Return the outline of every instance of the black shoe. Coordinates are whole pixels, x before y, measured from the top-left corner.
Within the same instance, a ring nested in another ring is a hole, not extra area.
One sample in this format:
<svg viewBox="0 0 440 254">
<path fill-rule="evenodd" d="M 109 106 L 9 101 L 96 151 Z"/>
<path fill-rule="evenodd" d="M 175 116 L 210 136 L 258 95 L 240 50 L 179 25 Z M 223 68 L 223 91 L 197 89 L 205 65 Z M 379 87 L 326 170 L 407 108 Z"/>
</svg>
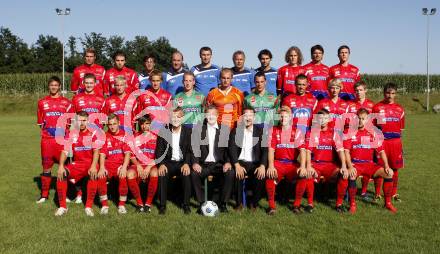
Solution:
<svg viewBox="0 0 440 254">
<path fill-rule="evenodd" d="M 311 205 L 307 205 L 304 210 L 305 210 L 305 212 L 309 213 L 313 213 L 314 209 L 315 208 Z"/>
<path fill-rule="evenodd" d="M 144 208 L 144 212 L 147 213 L 151 213 L 151 207 L 149 205 L 145 205 Z"/>
<path fill-rule="evenodd" d="M 301 214 L 302 212 L 300 207 L 296 206 L 294 206 L 292 210 L 293 213 L 296 214 Z"/>
<path fill-rule="evenodd" d="M 184 205 L 183 208 L 184 215 L 185 214 L 190 214 L 191 212 L 191 210 L 189 206 L 188 205 Z"/>
<path fill-rule="evenodd" d="M 166 207 L 159 207 L 159 214 L 161 215 L 165 215 L 166 211 Z"/>
<path fill-rule="evenodd" d="M 221 204 L 219 208 L 219 211 L 222 213 L 228 213 L 228 210 L 226 204 Z"/>
<path fill-rule="evenodd" d="M 139 213 L 144 213 L 145 211 L 144 206 L 136 206 L 136 212 Z"/>
<path fill-rule="evenodd" d="M 276 214 L 276 209 L 270 208 L 268 208 L 267 211 L 267 215 L 270 215 L 271 216 Z"/>
<path fill-rule="evenodd" d="M 345 207 L 342 205 L 338 205 L 340 206 L 336 206 L 335 209 L 338 213 L 345 213 L 346 211 Z"/>
</svg>

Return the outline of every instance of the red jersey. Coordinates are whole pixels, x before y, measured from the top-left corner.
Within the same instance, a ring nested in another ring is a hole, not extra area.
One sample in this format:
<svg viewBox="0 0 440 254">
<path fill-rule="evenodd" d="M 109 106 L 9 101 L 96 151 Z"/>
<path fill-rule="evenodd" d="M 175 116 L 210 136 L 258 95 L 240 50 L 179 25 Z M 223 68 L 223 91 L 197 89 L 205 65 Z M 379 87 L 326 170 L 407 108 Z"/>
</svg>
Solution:
<svg viewBox="0 0 440 254">
<path fill-rule="evenodd" d="M 83 93 L 81 94 L 75 95 L 72 100 L 73 108 L 74 108 L 74 112 L 77 113 L 81 111 L 84 111 L 90 114 L 95 113 L 101 113 L 103 109 L 105 100 L 103 97 L 95 94 L 89 94 Z"/>
<path fill-rule="evenodd" d="M 401 133 L 404 128 L 405 124 L 405 118 L 404 111 L 403 107 L 396 103 L 389 103 L 382 101 L 378 103 L 373 107 L 373 113 L 378 113 L 382 115 L 382 120 L 385 122 L 381 124 L 379 120 L 377 124 L 378 128 L 382 130 L 385 139 L 397 138 L 401 138 Z"/>
<path fill-rule="evenodd" d="M 120 122 L 120 126 L 124 128 L 124 131 L 126 131 L 125 127 L 126 128 L 131 128 L 131 126 L 133 118 L 132 111 L 133 113 L 133 103 L 127 103 L 127 101 L 129 97 L 128 93 L 121 99 L 118 95 L 114 94 L 106 99 L 104 104 L 103 113 L 108 114 L 112 113 L 118 116 Z M 128 122 L 126 122 L 126 119 L 128 115 L 129 117 Z"/>
<path fill-rule="evenodd" d="M 311 94 L 297 95 L 299 94 L 290 94 L 282 100 L 282 106 L 289 106 L 292 110 L 293 123 L 295 127 L 299 123 L 300 126 L 305 124 L 309 127 L 311 123 L 314 111 L 317 105 L 317 101 L 315 97 Z"/>
<path fill-rule="evenodd" d="M 329 80 L 336 78 L 340 79 L 343 83 L 343 87 L 341 93 L 347 93 L 353 95 L 355 94 L 354 87 L 355 84 L 360 81 L 360 75 L 359 70 L 357 67 L 350 64 L 346 66 L 340 65 L 342 64 L 338 64 L 331 67 L 330 66 L 329 73 Z"/>
<path fill-rule="evenodd" d="M 115 81 L 117 76 L 124 76 L 126 80 L 127 87 L 126 91 L 128 95 L 129 94 L 133 91 L 139 89 L 139 82 L 137 73 L 133 70 L 124 66 L 120 71 L 116 68 L 112 68 L 108 70 L 105 74 L 104 81 L 104 93 L 107 95 L 115 93 L 114 87 Z"/>
<path fill-rule="evenodd" d="M 306 140 L 307 149 L 312 153 L 312 161 L 317 162 L 334 162 L 336 157 L 336 152 L 344 149 L 342 145 L 343 144 L 337 145 L 335 141 L 334 130 L 329 127 L 326 131 L 320 130 L 315 136 L 315 132 L 308 133 Z"/>
<path fill-rule="evenodd" d="M 37 116 L 37 124 L 41 126 L 41 134 L 42 138 L 55 138 L 56 130 L 61 128 L 61 129 L 67 126 L 57 126 L 57 122 L 59 118 L 65 113 L 72 113 L 73 111 L 71 102 L 66 98 L 61 96 L 57 98 L 54 98 L 50 96 L 46 96 L 38 101 Z"/>
<path fill-rule="evenodd" d="M 328 83 L 329 73 L 329 67 L 321 63 L 319 64 L 315 64 L 314 62 L 310 62 L 310 63 L 304 66 L 303 65 L 305 75 L 307 76 L 309 85 L 309 91 L 313 92 L 316 91 L 322 91 L 326 92 L 328 87 L 327 88 Z"/>
<path fill-rule="evenodd" d="M 169 114 L 168 110 L 172 105 L 171 101 L 172 97 L 170 93 L 165 90 L 161 88 L 155 93 L 152 88 L 150 88 L 141 94 L 137 99 L 134 109 L 135 115 L 134 120 L 148 113 L 152 115 L 152 119 L 157 121 L 161 123 L 167 123 Z"/>
<path fill-rule="evenodd" d="M 289 93 L 296 93 L 295 81 L 296 77 L 300 74 L 304 74 L 304 68 L 301 66 L 297 66 L 293 67 L 289 65 L 285 65 L 278 70 L 277 79 L 277 91 L 281 91 L 282 94 Z"/>
<path fill-rule="evenodd" d="M 349 138 L 344 141 L 344 149 L 349 150 L 351 157 L 352 163 L 369 163 L 373 162 L 374 153 L 377 152 L 377 153 L 381 152 L 383 149 L 382 143 L 380 146 L 376 142 L 375 144 L 374 136 L 365 129 L 361 130 L 358 130 L 356 134 Z"/>
<path fill-rule="evenodd" d="M 101 146 L 97 140 L 96 136 L 88 130 L 82 131 L 70 132 L 68 139 L 72 142 L 73 161 L 83 163 L 92 163 L 93 157 L 93 149 L 99 149 Z"/>
<path fill-rule="evenodd" d="M 275 126 L 271 129 L 270 144 L 270 148 L 275 150 L 274 160 L 279 160 L 296 161 L 299 154 L 299 149 L 305 148 L 304 139 L 300 136 L 301 132 L 296 130 L 295 128 L 291 128 L 287 130 L 282 130 L 282 126 Z"/>
<path fill-rule="evenodd" d="M 349 102 L 343 100 L 338 98 L 337 103 L 333 102 L 330 98 L 326 99 L 322 99 L 322 100 L 318 102 L 315 112 L 316 112 L 324 108 L 330 112 L 330 116 L 332 120 L 333 121 L 329 122 L 329 127 L 332 128 L 335 126 L 335 120 L 337 119 L 341 119 L 343 114 L 347 113 Z"/>
<path fill-rule="evenodd" d="M 135 151 L 133 156 L 135 156 L 139 162 L 143 165 L 146 165 L 155 159 L 155 152 L 157 141 L 157 135 L 153 132 L 150 132 L 146 133 L 139 133 L 135 136 L 134 143 L 134 147 Z"/>
<path fill-rule="evenodd" d="M 359 109 L 362 108 L 366 109 L 371 114 L 374 106 L 374 102 L 366 98 L 362 104 L 357 98 L 355 101 L 350 102 L 348 108 L 347 112 L 350 113 L 354 113 L 356 114 Z"/>
<path fill-rule="evenodd" d="M 104 67 L 96 64 L 90 65 L 91 66 L 85 64 L 78 66 L 74 69 L 72 76 L 71 83 L 71 91 L 80 93 L 84 92 L 85 88 L 85 86 L 83 83 L 83 79 L 86 73 L 87 74 L 94 74 L 96 78 L 95 93 L 103 96 L 104 95 L 104 91 L 103 87 L 104 83 L 105 70 Z"/>
<path fill-rule="evenodd" d="M 118 165 L 122 165 L 124 161 L 125 153 L 131 152 L 128 146 L 124 141 L 125 132 L 121 130 L 116 134 L 113 134 L 109 132 L 106 133 L 106 140 L 100 151 L 100 153 L 101 153 L 106 155 L 105 164 L 106 167 L 111 167 L 111 166 L 116 164 Z"/>
</svg>

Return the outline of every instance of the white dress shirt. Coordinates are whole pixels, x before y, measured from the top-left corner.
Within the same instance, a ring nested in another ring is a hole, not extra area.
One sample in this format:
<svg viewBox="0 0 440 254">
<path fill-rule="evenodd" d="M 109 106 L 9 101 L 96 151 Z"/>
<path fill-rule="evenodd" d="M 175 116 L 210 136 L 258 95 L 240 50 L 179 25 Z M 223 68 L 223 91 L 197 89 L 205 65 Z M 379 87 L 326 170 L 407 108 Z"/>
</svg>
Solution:
<svg viewBox="0 0 440 254">
<path fill-rule="evenodd" d="M 241 151 L 240 155 L 238 159 L 243 161 L 252 162 L 253 160 L 252 156 L 253 138 L 253 128 L 252 126 L 250 130 L 249 130 L 246 128 L 244 128 L 243 142 Z"/>
<path fill-rule="evenodd" d="M 209 150 L 208 155 L 205 161 L 206 162 L 216 162 L 216 160 L 214 154 L 214 150 L 216 130 L 219 128 L 217 122 L 216 124 L 211 126 L 212 125 L 208 124 L 207 125 L 208 144 Z"/>
<path fill-rule="evenodd" d="M 172 131 L 172 142 L 171 147 L 172 145 L 172 155 L 171 160 L 174 161 L 180 161 L 184 158 L 181 157 L 183 157 L 180 150 L 180 145 L 179 147 L 180 139 L 181 129 L 180 127 L 178 132 L 174 131 Z"/>
</svg>

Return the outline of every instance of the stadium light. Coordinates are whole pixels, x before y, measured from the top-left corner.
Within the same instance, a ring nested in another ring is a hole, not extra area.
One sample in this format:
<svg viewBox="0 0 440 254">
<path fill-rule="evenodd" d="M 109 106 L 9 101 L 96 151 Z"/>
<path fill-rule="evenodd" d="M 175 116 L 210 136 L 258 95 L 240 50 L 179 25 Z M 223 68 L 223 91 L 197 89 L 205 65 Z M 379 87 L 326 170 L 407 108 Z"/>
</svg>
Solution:
<svg viewBox="0 0 440 254">
<path fill-rule="evenodd" d="M 427 86 L 427 102 L 426 109 L 428 113 L 429 111 L 429 105 L 430 91 L 430 87 L 429 68 L 429 17 L 436 14 L 436 8 L 431 8 L 430 12 L 428 12 L 428 8 L 423 8 L 421 13 L 427 17 L 427 25 L 426 44 L 426 66 Z"/>
<path fill-rule="evenodd" d="M 67 16 L 70 15 L 71 11 L 71 9 L 70 8 L 66 8 L 63 10 L 59 8 L 56 8 L 55 10 L 58 16 L 61 16 L 61 25 L 62 39 L 61 37 L 62 45 L 62 94 L 66 94 L 65 85 L 65 51 L 64 46 L 65 48 L 64 35 L 64 20 L 63 16 Z"/>
</svg>

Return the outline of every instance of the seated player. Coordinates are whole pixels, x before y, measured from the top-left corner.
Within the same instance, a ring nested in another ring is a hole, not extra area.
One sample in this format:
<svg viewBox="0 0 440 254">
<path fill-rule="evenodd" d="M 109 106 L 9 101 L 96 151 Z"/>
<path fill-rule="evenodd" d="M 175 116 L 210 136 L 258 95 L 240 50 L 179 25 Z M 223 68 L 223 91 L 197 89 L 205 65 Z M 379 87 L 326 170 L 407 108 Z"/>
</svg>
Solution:
<svg viewBox="0 0 440 254">
<path fill-rule="evenodd" d="M 117 179 L 118 183 L 119 200 L 118 209 L 118 213 L 122 214 L 126 214 L 125 203 L 127 199 L 128 189 L 126 176 L 127 174 L 127 170 L 130 160 L 130 150 L 125 141 L 125 132 L 119 129 L 120 122 L 118 117 L 116 114 L 110 113 L 108 116 L 107 126 L 108 130 L 106 134 L 106 139 L 104 144 L 100 151 L 100 169 L 98 172 L 98 192 L 102 206 L 101 210 L 101 214 L 108 214 L 109 206 L 108 207 L 107 186 L 107 180 Z"/>
<path fill-rule="evenodd" d="M 356 183 L 356 178 L 360 176 L 366 176 L 370 178 L 383 177 L 384 179 L 384 185 L 383 187 L 385 203 L 385 208 L 394 213 L 398 211 L 391 202 L 393 185 L 393 172 L 389 165 L 383 146 L 377 141 L 371 132 L 373 130 L 367 130 L 368 118 L 368 110 L 362 108 L 358 111 L 359 125 L 359 129 L 355 135 L 344 141 L 344 145 L 347 167 L 349 171 L 349 184 L 348 189 L 350 205 L 350 213 L 356 213 L 356 202 L 355 198 L 357 190 Z M 379 154 L 384 166 L 382 166 L 373 162 L 375 152 Z"/>
<path fill-rule="evenodd" d="M 43 98 L 38 101 L 37 118 L 37 123 L 41 129 L 41 155 L 43 171 L 41 175 L 41 195 L 37 202 L 38 203 L 43 203 L 48 199 L 50 187 L 52 179 L 51 170 L 54 164 L 59 162 L 60 153 L 64 147 L 56 142 L 56 136 L 65 135 L 65 132 L 68 126 L 57 126 L 57 122 L 62 115 L 66 113 L 71 113 L 72 107 L 71 102 L 66 98 L 61 95 L 60 90 L 61 82 L 59 78 L 53 75 L 48 81 L 49 95 Z"/>
<path fill-rule="evenodd" d="M 307 171 L 316 179 L 322 179 L 325 184 L 338 180 L 338 186 L 345 183 L 340 183 L 343 179 L 343 175 L 347 176 L 347 172 L 343 144 L 336 139 L 335 140 L 334 130 L 328 127 L 328 123 L 330 119 L 329 113 L 326 109 L 322 109 L 317 112 L 317 118 L 319 125 L 317 128 L 313 127 L 306 140 L 307 150 Z M 307 187 L 308 204 L 306 208 L 306 212 L 312 212 L 314 207 L 313 201 L 314 195 L 314 178 L 308 180 Z M 345 193 L 346 187 L 342 189 L 342 197 Z"/>
<path fill-rule="evenodd" d="M 74 184 L 89 176 L 87 183 L 87 199 L 85 207 L 85 212 L 87 216 L 94 216 L 92 208 L 93 202 L 96 194 L 98 182 L 97 178 L 99 154 L 100 142 L 96 140 L 96 135 L 87 129 L 88 119 L 88 113 L 83 111 L 77 112 L 77 119 L 79 127 L 79 132 L 72 130 L 69 134 L 67 142 L 71 143 L 71 148 L 69 145 L 65 146 L 60 156 L 60 161 L 57 176 L 57 191 L 59 206 L 54 216 L 61 216 L 67 213 L 66 198 L 68 185 L 68 181 Z M 70 149 L 73 153 L 73 162 L 67 165 L 66 166 L 67 155 Z"/>
<path fill-rule="evenodd" d="M 269 205 L 268 215 L 273 215 L 276 213 L 275 194 L 276 184 L 284 178 L 288 183 L 292 183 L 296 178 L 295 198 L 293 212 L 297 214 L 301 212 L 300 208 L 301 200 L 305 191 L 307 182 L 306 159 L 306 152 L 304 148 L 304 138 L 296 135 L 302 132 L 297 132 L 292 123 L 291 109 L 284 106 L 280 110 L 280 121 L 279 126 L 274 126 L 271 131 L 270 138 L 270 145 L 268 149 L 268 168 L 266 174 L 266 187 Z M 300 158 L 300 163 L 296 160 Z"/>
<path fill-rule="evenodd" d="M 138 123 L 141 131 L 136 136 L 134 140 L 133 154 L 131 158 L 132 165 L 130 167 L 127 173 L 128 185 L 131 192 L 136 201 L 137 208 L 137 212 L 143 212 L 150 213 L 153 200 L 157 190 L 158 182 L 158 172 L 156 164 L 154 160 L 157 140 L 157 136 L 154 132 L 150 131 L 152 120 L 150 115 L 146 114 L 138 119 Z M 140 181 L 148 182 L 147 198 L 144 204 L 142 199 L 139 184 Z"/>
</svg>

